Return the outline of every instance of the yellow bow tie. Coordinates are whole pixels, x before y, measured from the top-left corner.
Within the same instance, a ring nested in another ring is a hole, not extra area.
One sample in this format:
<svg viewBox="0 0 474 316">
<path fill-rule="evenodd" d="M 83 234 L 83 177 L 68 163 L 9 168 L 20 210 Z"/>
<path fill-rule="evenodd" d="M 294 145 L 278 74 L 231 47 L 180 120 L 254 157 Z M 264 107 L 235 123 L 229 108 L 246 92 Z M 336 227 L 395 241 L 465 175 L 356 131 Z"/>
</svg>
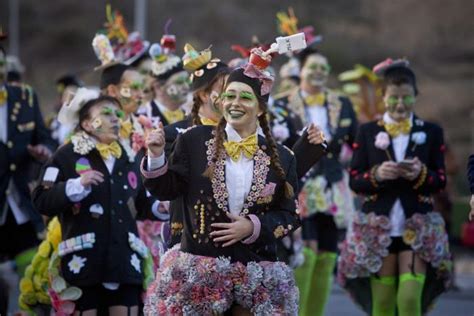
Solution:
<svg viewBox="0 0 474 316">
<path fill-rule="evenodd" d="M 180 109 L 173 111 L 166 110 L 163 114 L 169 124 L 172 124 L 176 122 L 180 121 L 184 119 L 184 112 Z"/>
<path fill-rule="evenodd" d="M 398 123 L 384 123 L 384 127 L 391 137 L 396 137 L 400 135 L 401 134 L 409 134 L 411 129 L 411 123 L 409 119 L 404 120 Z"/>
<path fill-rule="evenodd" d="M 103 159 L 109 159 L 111 155 L 115 157 L 116 158 L 120 158 L 122 154 L 122 149 L 119 144 L 115 141 L 109 145 L 101 143 L 96 143 L 96 147 L 100 154 Z"/>
<path fill-rule="evenodd" d="M 133 129 L 132 123 L 129 121 L 121 121 L 119 134 L 120 138 L 124 139 L 128 139 L 130 136 L 132 132 L 132 127 Z"/>
<path fill-rule="evenodd" d="M 325 93 L 320 93 L 316 94 L 310 95 L 304 98 L 304 100 L 307 106 L 323 106 L 325 102 Z"/>
<path fill-rule="evenodd" d="M 228 141 L 224 142 L 224 146 L 226 151 L 230 158 L 234 161 L 238 161 L 240 157 L 241 153 L 247 157 L 247 158 L 251 159 L 258 149 L 257 134 L 254 134 L 244 139 L 239 142 L 232 141 Z"/>
<path fill-rule="evenodd" d="M 203 117 L 200 117 L 201 123 L 204 125 L 215 126 L 219 123 L 214 121 L 214 120 Z"/>
<path fill-rule="evenodd" d="M 6 89 L 2 89 L 1 91 L 0 89 L 0 106 L 3 106 L 7 104 L 7 102 L 8 94 Z"/>
</svg>

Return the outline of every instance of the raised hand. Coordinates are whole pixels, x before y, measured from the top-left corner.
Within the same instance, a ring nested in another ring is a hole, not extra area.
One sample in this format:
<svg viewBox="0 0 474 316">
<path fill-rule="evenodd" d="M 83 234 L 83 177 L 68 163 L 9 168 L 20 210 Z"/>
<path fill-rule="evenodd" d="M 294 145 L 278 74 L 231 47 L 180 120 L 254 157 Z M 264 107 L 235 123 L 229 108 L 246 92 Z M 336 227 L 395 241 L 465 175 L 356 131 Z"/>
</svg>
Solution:
<svg viewBox="0 0 474 316">
<path fill-rule="evenodd" d="M 27 149 L 30 155 L 40 162 L 44 162 L 52 155 L 51 151 L 45 146 L 40 144 L 35 146 L 29 145 L 28 144 Z"/>
<path fill-rule="evenodd" d="M 80 178 L 81 178 L 80 182 L 83 187 L 88 187 L 92 184 L 97 185 L 103 182 L 104 180 L 104 176 L 101 172 L 94 170 L 90 170 L 81 174 Z"/>
<path fill-rule="evenodd" d="M 148 149 L 148 155 L 153 158 L 159 157 L 163 154 L 165 145 L 165 136 L 162 122 L 159 122 L 158 127 L 154 129 L 149 131 L 147 134 L 146 140 L 146 144 Z"/>
<path fill-rule="evenodd" d="M 307 133 L 308 131 L 308 139 L 310 143 L 315 145 L 322 144 L 325 140 L 325 136 L 321 128 L 318 126 L 312 123 L 311 123 L 308 128 Z"/>
</svg>

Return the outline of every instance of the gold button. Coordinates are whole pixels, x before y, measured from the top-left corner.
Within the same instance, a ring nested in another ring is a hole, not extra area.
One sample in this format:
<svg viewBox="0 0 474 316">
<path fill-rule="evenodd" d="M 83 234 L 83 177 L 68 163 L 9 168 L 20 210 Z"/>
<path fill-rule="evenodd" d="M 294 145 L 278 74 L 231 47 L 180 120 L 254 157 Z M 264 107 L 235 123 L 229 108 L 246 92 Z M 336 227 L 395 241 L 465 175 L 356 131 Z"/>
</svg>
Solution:
<svg viewBox="0 0 474 316">
<path fill-rule="evenodd" d="M 15 108 L 14 108 L 12 112 L 15 114 L 18 114 L 19 113 L 19 109 Z"/>
<path fill-rule="evenodd" d="M 10 164 L 10 169 L 11 171 L 15 171 L 16 169 L 16 165 L 14 164 Z"/>
<path fill-rule="evenodd" d="M 15 115 L 11 115 L 10 119 L 12 120 L 10 121 L 16 121 L 16 119 L 17 119 Z"/>
<path fill-rule="evenodd" d="M 328 153 L 327 156 L 329 159 L 333 158 L 333 154 L 332 153 Z"/>
<path fill-rule="evenodd" d="M 21 103 L 20 102 L 16 102 L 14 106 L 15 106 L 16 109 L 19 109 L 21 107 Z"/>
<path fill-rule="evenodd" d="M 9 148 L 13 148 L 13 142 L 12 141 L 8 141 L 7 143 L 7 147 Z"/>
</svg>

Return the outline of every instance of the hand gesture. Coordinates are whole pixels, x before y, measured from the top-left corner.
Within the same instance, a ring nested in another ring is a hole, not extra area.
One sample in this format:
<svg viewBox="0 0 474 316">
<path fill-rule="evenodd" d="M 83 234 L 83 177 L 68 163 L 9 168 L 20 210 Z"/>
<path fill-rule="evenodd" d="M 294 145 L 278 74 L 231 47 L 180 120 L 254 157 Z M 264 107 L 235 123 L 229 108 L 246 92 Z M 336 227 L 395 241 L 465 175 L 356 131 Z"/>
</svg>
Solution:
<svg viewBox="0 0 474 316">
<path fill-rule="evenodd" d="M 416 179 L 419 175 L 421 171 L 422 167 L 422 164 L 420 160 L 416 157 L 412 160 L 411 168 L 410 166 L 409 168 L 401 167 L 399 168 L 399 172 L 400 176 L 408 180 L 412 181 Z"/>
<path fill-rule="evenodd" d="M 50 158 L 52 154 L 51 151 L 45 146 L 40 144 L 35 146 L 29 145 L 28 144 L 27 149 L 30 155 L 40 162 L 44 162 L 49 158 Z"/>
<path fill-rule="evenodd" d="M 377 180 L 378 181 L 396 180 L 399 176 L 399 168 L 396 162 L 392 161 L 385 161 L 378 167 L 375 173 L 375 176 Z"/>
<path fill-rule="evenodd" d="M 252 221 L 246 218 L 241 216 L 237 216 L 230 213 L 225 214 L 233 221 L 230 223 L 215 223 L 211 224 L 211 227 L 220 229 L 212 232 L 210 234 L 214 242 L 226 242 L 221 246 L 224 247 L 230 246 L 251 235 L 253 231 L 253 225 Z"/>
<path fill-rule="evenodd" d="M 147 133 L 148 134 L 146 138 L 146 144 L 148 148 L 148 155 L 153 158 L 159 157 L 163 154 L 165 145 L 165 136 L 162 122 L 159 122 L 159 124 L 157 128 L 152 130 Z"/>
<path fill-rule="evenodd" d="M 469 215 L 469 220 L 471 221 L 474 217 L 474 194 L 472 195 L 471 196 L 470 203 L 470 207 L 471 209 Z"/>
<path fill-rule="evenodd" d="M 325 137 L 323 132 L 321 128 L 318 126 L 312 123 L 313 124 L 310 124 L 307 130 L 308 134 L 308 139 L 311 144 L 316 145 L 322 144 L 325 140 Z"/>
<path fill-rule="evenodd" d="M 81 174 L 80 178 L 81 178 L 80 182 L 83 187 L 88 187 L 92 184 L 97 185 L 103 182 L 104 180 L 104 176 L 101 172 L 94 170 L 90 170 Z"/>
</svg>

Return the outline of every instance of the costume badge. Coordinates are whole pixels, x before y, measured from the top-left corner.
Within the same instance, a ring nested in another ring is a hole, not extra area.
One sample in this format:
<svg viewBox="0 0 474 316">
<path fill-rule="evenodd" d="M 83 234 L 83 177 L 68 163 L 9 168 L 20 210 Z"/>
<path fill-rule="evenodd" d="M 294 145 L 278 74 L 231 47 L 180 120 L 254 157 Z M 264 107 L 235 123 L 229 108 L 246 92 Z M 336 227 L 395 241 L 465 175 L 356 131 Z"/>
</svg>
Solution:
<svg viewBox="0 0 474 316">
<path fill-rule="evenodd" d="M 136 189 L 138 184 L 138 179 L 136 173 L 132 171 L 131 170 L 128 174 L 128 182 L 130 186 L 134 189 Z"/>
<path fill-rule="evenodd" d="M 73 257 L 68 264 L 69 269 L 72 273 L 76 274 L 80 273 L 80 271 L 85 265 L 86 260 L 87 262 L 87 258 L 84 258 L 79 256 L 73 255 Z"/>
<path fill-rule="evenodd" d="M 340 127 L 349 127 L 351 124 L 352 123 L 352 119 L 348 118 L 343 118 L 345 119 L 341 119 L 340 122 Z"/>
<path fill-rule="evenodd" d="M 92 169 L 90 163 L 88 159 L 84 157 L 82 157 L 76 161 L 75 168 L 76 172 L 80 175 L 91 170 Z"/>
<path fill-rule="evenodd" d="M 57 178 L 59 173 L 59 169 L 55 167 L 48 167 L 45 172 L 43 176 L 42 182 L 42 186 L 49 188 L 50 187 L 53 185 Z"/>
<path fill-rule="evenodd" d="M 99 204 L 97 203 L 90 206 L 89 210 L 93 218 L 99 218 L 102 214 L 103 216 L 104 211 L 103 207 Z"/>
<path fill-rule="evenodd" d="M 97 130 L 98 129 L 102 126 L 102 120 L 100 118 L 96 118 L 92 123 L 93 124 L 91 124 L 93 128 Z"/>
</svg>

